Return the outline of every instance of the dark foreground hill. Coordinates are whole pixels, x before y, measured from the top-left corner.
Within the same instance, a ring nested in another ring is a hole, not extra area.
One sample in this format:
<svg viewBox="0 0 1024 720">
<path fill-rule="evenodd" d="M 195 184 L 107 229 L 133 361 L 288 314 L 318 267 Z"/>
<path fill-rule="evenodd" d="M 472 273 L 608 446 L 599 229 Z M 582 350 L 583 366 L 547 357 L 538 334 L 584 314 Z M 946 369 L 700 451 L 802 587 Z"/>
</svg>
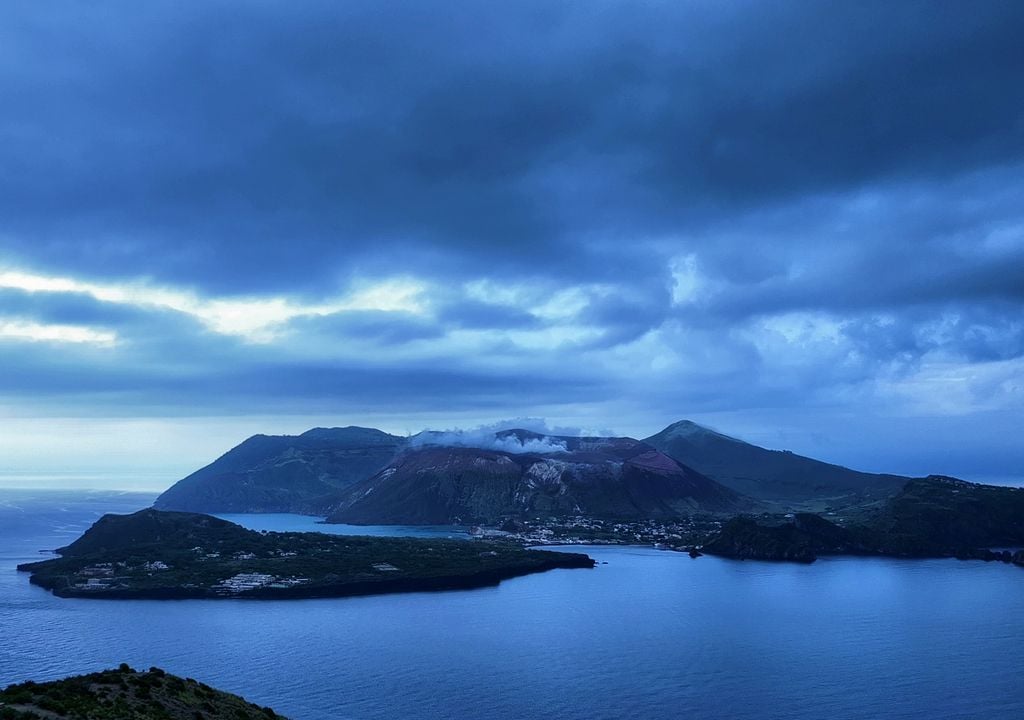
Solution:
<svg viewBox="0 0 1024 720">
<path fill-rule="evenodd" d="M 136 671 L 125 664 L 116 670 L 110 670 L 43 683 L 26 682 L 10 686 L 0 692 L 0 720 L 179 720 L 269 720 L 282 717 L 269 708 L 261 708 L 237 696 L 210 687 L 193 679 L 184 679 L 155 668 L 145 671 Z"/>
<path fill-rule="evenodd" d="M 852 517 L 841 526 L 813 514 L 800 514 L 781 520 L 738 517 L 730 521 L 701 548 L 707 553 L 742 559 L 810 561 L 821 555 L 847 554 L 934 558 L 950 557 L 998 560 L 1024 565 L 1024 551 L 1005 549 L 1024 547 L 1024 489 L 979 485 L 941 476 L 909 481 L 900 492 L 881 506 Z"/>
<path fill-rule="evenodd" d="M 863 473 L 785 451 L 769 450 L 714 431 L 689 421 L 680 421 L 643 441 L 678 461 L 702 473 L 739 493 L 763 500 L 777 502 L 785 506 L 797 507 L 802 505 L 823 507 L 829 505 L 840 507 L 887 497 L 898 491 L 910 478 L 893 475 Z"/>
<path fill-rule="evenodd" d="M 428 445 L 407 450 L 374 476 L 350 487 L 327 522 L 366 524 L 407 524 L 496 523 L 504 518 L 585 516 L 624 519 L 674 518 L 699 513 L 734 513 L 750 506 L 746 498 L 643 443 L 630 438 L 546 436 L 522 430 L 498 432 L 494 446 L 512 450 Z"/>
<path fill-rule="evenodd" d="M 343 428 L 316 428 L 297 436 L 277 436 L 257 435 L 248 439 L 215 461 L 178 482 L 160 496 L 153 505 L 159 509 L 209 513 L 287 512 L 323 515 L 336 499 L 339 491 L 372 475 L 389 462 L 406 440 L 371 428 L 347 427 Z"/>
<path fill-rule="evenodd" d="M 30 581 L 62 597 L 164 599 L 204 598 L 279 599 L 352 596 L 417 591 L 465 589 L 496 585 L 502 580 L 558 568 L 592 568 L 595 562 L 586 555 L 525 549 L 508 543 L 466 540 L 346 536 L 318 533 L 262 533 L 205 515 L 146 509 L 130 515 L 105 515 L 79 539 L 58 551 L 62 557 L 21 565 L 17 569 L 32 573 Z"/>
</svg>

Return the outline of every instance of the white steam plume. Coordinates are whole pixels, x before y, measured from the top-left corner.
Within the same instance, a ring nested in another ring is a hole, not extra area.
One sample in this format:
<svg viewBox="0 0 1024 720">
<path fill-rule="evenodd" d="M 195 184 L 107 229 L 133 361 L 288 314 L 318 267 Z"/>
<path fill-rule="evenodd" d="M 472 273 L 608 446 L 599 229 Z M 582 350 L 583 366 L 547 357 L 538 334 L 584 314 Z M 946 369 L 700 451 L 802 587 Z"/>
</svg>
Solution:
<svg viewBox="0 0 1024 720">
<path fill-rule="evenodd" d="M 556 433 L 563 436 L 581 436 L 582 430 L 575 428 L 550 428 L 542 418 L 516 418 L 509 420 L 468 429 L 453 429 L 442 431 L 432 431 L 426 430 L 410 438 L 410 446 L 415 447 L 429 446 L 462 447 L 487 449 L 516 454 L 528 453 L 539 454 L 551 454 L 568 452 L 566 442 L 550 435 Z M 499 434 L 510 429 L 528 430 L 542 435 L 542 437 L 528 437 L 521 439 L 513 434 Z"/>
</svg>

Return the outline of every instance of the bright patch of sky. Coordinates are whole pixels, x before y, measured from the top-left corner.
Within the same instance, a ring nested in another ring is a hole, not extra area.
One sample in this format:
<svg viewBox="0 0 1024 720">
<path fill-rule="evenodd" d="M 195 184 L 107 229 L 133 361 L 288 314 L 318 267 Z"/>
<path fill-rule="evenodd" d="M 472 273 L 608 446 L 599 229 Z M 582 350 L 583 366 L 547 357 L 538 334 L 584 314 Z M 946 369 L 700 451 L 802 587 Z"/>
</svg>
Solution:
<svg viewBox="0 0 1024 720">
<path fill-rule="evenodd" d="M 0 271 L 0 287 L 35 293 L 79 293 L 103 302 L 147 308 L 169 309 L 195 317 L 211 330 L 222 334 L 239 336 L 253 342 L 271 342 L 281 326 L 296 318 L 328 315 L 349 311 L 369 311 L 423 313 L 424 307 L 420 299 L 425 285 L 407 278 L 387 279 L 373 283 L 361 283 L 358 288 L 339 298 L 308 305 L 285 297 L 206 298 L 185 290 L 156 286 L 143 281 L 127 283 L 98 283 L 36 274 L 15 270 Z M 72 342 L 113 343 L 114 334 L 90 329 L 19 323 L 0 324 L 0 335 Z"/>
<path fill-rule="evenodd" d="M 0 318 L 0 338 L 33 342 L 84 343 L 102 346 L 111 346 L 115 344 L 117 339 L 116 334 L 112 332 L 77 326 L 50 324 L 43 324 L 20 321 L 5 321 Z"/>
</svg>

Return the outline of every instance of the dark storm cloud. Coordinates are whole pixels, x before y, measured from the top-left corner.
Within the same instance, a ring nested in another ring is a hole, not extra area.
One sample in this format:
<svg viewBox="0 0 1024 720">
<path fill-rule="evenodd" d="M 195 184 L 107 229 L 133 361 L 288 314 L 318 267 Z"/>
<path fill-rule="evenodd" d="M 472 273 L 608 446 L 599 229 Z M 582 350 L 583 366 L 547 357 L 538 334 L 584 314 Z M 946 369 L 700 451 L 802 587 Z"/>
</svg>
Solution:
<svg viewBox="0 0 1024 720">
<path fill-rule="evenodd" d="M 514 403 L 542 403 L 554 394 L 568 402 L 583 401 L 608 387 L 602 380 L 583 374 L 568 379 L 551 372 L 502 373 L 456 364 L 320 361 L 296 361 L 292 358 L 254 357 L 250 349 L 193 342 L 181 347 L 172 342 L 137 346 L 127 353 L 84 347 L 67 348 L 57 354 L 45 343 L 27 345 L 0 341 L 5 370 L 0 376 L 0 397 L 19 400 L 27 407 L 57 403 L 85 403 L 93 415 L 132 415 L 141 411 L 160 415 L 195 414 L 235 414 L 281 412 L 364 412 L 368 415 L 392 410 L 413 413 L 445 408 L 497 411 Z M 168 357 L 167 351 L 179 352 L 189 359 Z"/>
<path fill-rule="evenodd" d="M 443 336 L 443 329 L 436 324 L 408 313 L 373 311 L 350 311 L 323 316 L 299 318 L 290 322 L 288 328 L 301 336 L 308 334 L 315 336 L 342 339 L 355 339 L 388 345 L 401 344 L 422 339 L 435 339 Z"/>
<path fill-rule="evenodd" d="M 652 283 L 645 285 L 641 285 L 642 291 L 624 292 L 613 292 L 589 298 L 588 304 L 580 316 L 581 321 L 604 330 L 603 337 L 594 345 L 604 347 L 611 347 L 631 341 L 660 326 L 669 315 L 671 300 L 666 284 Z"/>
<path fill-rule="evenodd" d="M 81 293 L 31 293 L 20 290 L 0 288 L 0 308 L 5 316 L 51 324 L 82 325 L 112 327 L 142 322 L 150 316 L 149 312 L 133 307 L 102 302 Z"/>
<path fill-rule="evenodd" d="M 439 312 L 439 320 L 443 323 L 459 328 L 482 329 L 528 329 L 540 327 L 541 323 L 538 318 L 532 314 L 518 308 L 475 300 L 460 299 L 443 305 Z"/>
<path fill-rule="evenodd" d="M 478 412 L 477 420 L 565 408 L 575 423 L 655 428 L 690 412 L 747 412 L 763 421 L 836 407 L 834 433 L 847 432 L 846 415 L 955 413 L 1004 412 L 1019 420 L 1024 329 L 1024 3 L 907 2 L 513 3 L 250 2 L 65 4 L 7 3 L 0 13 L 0 268 L 17 276 L 0 293 L 0 409 L 49 404 L 50 411 L 120 414 Z M 89 327 L 116 336 L 111 342 L 26 339 L 28 324 Z M 80 292 L 53 291 L 17 280 L 32 273 L 70 279 Z M 409 302 L 375 303 L 356 296 L 391 280 Z M 131 281 L 130 298 L 105 291 Z"/>
<path fill-rule="evenodd" d="M 791 313 L 822 313 L 849 328 L 883 321 L 920 337 L 931 337 L 932 328 L 957 317 L 970 318 L 973 326 L 1003 349 L 994 354 L 1013 356 L 1013 334 L 1024 311 L 1024 215 L 1019 198 L 1024 197 L 1024 166 L 1019 164 L 970 173 L 958 178 L 879 183 L 853 193 L 808 198 L 720 223 L 707 233 L 716 240 L 695 256 L 702 284 L 693 297 L 675 309 L 676 316 L 696 327 L 727 327 Z M 945 349 L 961 357 L 981 358 L 974 349 L 961 344 L 956 333 L 939 336 L 949 341 L 913 343 L 915 361 L 930 350 Z M 904 358 L 884 334 L 872 334 L 876 347 L 857 340 L 861 352 L 881 361 Z M 998 339 L 1008 332 L 1007 343 Z"/>
<path fill-rule="evenodd" d="M 1024 9 L 1015 2 L 745 5 L 619 4 L 309 4 L 300 10 L 272 4 L 67 6 L 65 15 L 30 3 L 5 8 L 3 94 L 0 194 L 6 248 L 33 267 L 73 266 L 90 275 L 147 275 L 219 291 L 285 289 L 293 293 L 342 282 L 354 273 L 421 270 L 435 274 L 537 275 L 603 281 L 624 271 L 647 273 L 662 261 L 641 240 L 804 193 L 842 190 L 889 178 L 952 175 L 1021 157 L 1024 137 L 1024 56 L 1019 41 Z"/>
<path fill-rule="evenodd" d="M 541 402 L 555 392 L 571 400 L 587 398 L 600 386 L 587 378 L 571 380 L 548 376 L 521 374 L 505 376 L 454 366 L 441 367 L 418 364 L 391 366 L 386 364 L 350 365 L 304 363 L 300 364 L 259 364 L 240 373 L 233 373 L 211 388 L 203 381 L 198 390 L 216 390 L 249 402 L 260 393 L 286 407 L 290 402 L 307 409 L 312 400 L 315 407 L 336 409 L 342 402 L 347 407 L 362 406 L 366 413 L 407 409 L 413 412 L 447 406 L 493 410 L 508 406 L 511 401 Z"/>
<path fill-rule="evenodd" d="M 913 362 L 930 351 L 947 350 L 970 362 L 984 362 L 1013 359 L 1024 356 L 1024 322 L 1017 308 L 1004 312 L 988 308 L 959 307 L 948 309 L 945 315 L 936 319 L 929 313 L 906 313 L 896 319 L 862 318 L 846 322 L 843 333 L 870 355 Z"/>
<path fill-rule="evenodd" d="M 1019 312 L 1024 300 L 1024 244 L 986 257 L 969 246 L 952 248 L 930 247 L 923 243 L 871 248 L 865 243 L 855 255 L 835 248 L 814 259 L 814 264 L 795 277 L 785 272 L 736 282 L 732 267 L 717 276 L 729 284 L 725 290 L 684 312 L 692 321 L 710 323 L 756 315 L 768 315 L 787 312 L 821 310 L 840 313 L 870 310 L 883 311 L 922 306 L 938 307 L 958 304 L 986 306 L 1012 314 Z"/>
</svg>

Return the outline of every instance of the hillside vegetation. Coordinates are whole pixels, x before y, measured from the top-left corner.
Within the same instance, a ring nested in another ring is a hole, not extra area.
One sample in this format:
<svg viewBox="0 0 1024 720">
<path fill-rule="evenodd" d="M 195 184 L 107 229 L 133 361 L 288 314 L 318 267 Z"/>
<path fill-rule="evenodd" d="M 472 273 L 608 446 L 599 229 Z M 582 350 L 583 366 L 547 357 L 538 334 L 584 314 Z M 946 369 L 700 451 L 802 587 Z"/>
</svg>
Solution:
<svg viewBox="0 0 1024 720">
<path fill-rule="evenodd" d="M 843 507 L 887 497 L 898 491 L 911 478 L 895 475 L 865 473 L 803 456 L 784 450 L 770 450 L 723 434 L 689 421 L 679 421 L 643 441 L 669 456 L 737 492 L 760 500 L 773 502 L 784 508 L 819 511 L 827 507 Z"/>
<path fill-rule="evenodd" d="M 43 683 L 29 681 L 10 686 L 0 692 L 0 720 L 273 720 L 283 717 L 270 708 L 262 708 L 234 695 L 213 688 L 190 678 L 180 678 L 155 667 L 147 671 L 137 671 L 122 663 L 120 668 Z"/>
<path fill-rule="evenodd" d="M 253 531 L 211 516 L 146 509 L 130 515 L 105 515 L 72 544 L 60 550 L 62 557 L 20 565 L 18 569 L 32 573 L 30 581 L 63 597 L 175 599 L 196 598 L 287 599 L 309 597 L 337 597 L 398 592 L 471 588 L 497 584 L 501 580 L 556 568 L 593 568 L 594 562 L 586 555 L 525 549 L 514 544 L 483 541 L 337 535 L 313 532 L 266 533 Z"/>
<path fill-rule="evenodd" d="M 157 509 L 211 513 L 284 512 L 324 515 L 336 500 L 338 492 L 372 475 L 389 462 L 405 443 L 404 439 L 372 428 L 347 427 L 343 428 L 315 428 L 297 436 L 254 435 L 215 461 L 176 483 L 159 497 L 154 504 Z"/>
<path fill-rule="evenodd" d="M 998 560 L 1024 565 L 1024 489 L 979 485 L 941 476 L 909 481 L 900 492 L 880 506 L 852 512 L 838 524 L 812 514 L 798 514 L 784 519 L 737 517 L 729 521 L 701 548 L 707 553 L 742 559 L 813 561 L 819 555 L 854 554 L 925 558 L 956 557 L 966 559 Z"/>
</svg>

